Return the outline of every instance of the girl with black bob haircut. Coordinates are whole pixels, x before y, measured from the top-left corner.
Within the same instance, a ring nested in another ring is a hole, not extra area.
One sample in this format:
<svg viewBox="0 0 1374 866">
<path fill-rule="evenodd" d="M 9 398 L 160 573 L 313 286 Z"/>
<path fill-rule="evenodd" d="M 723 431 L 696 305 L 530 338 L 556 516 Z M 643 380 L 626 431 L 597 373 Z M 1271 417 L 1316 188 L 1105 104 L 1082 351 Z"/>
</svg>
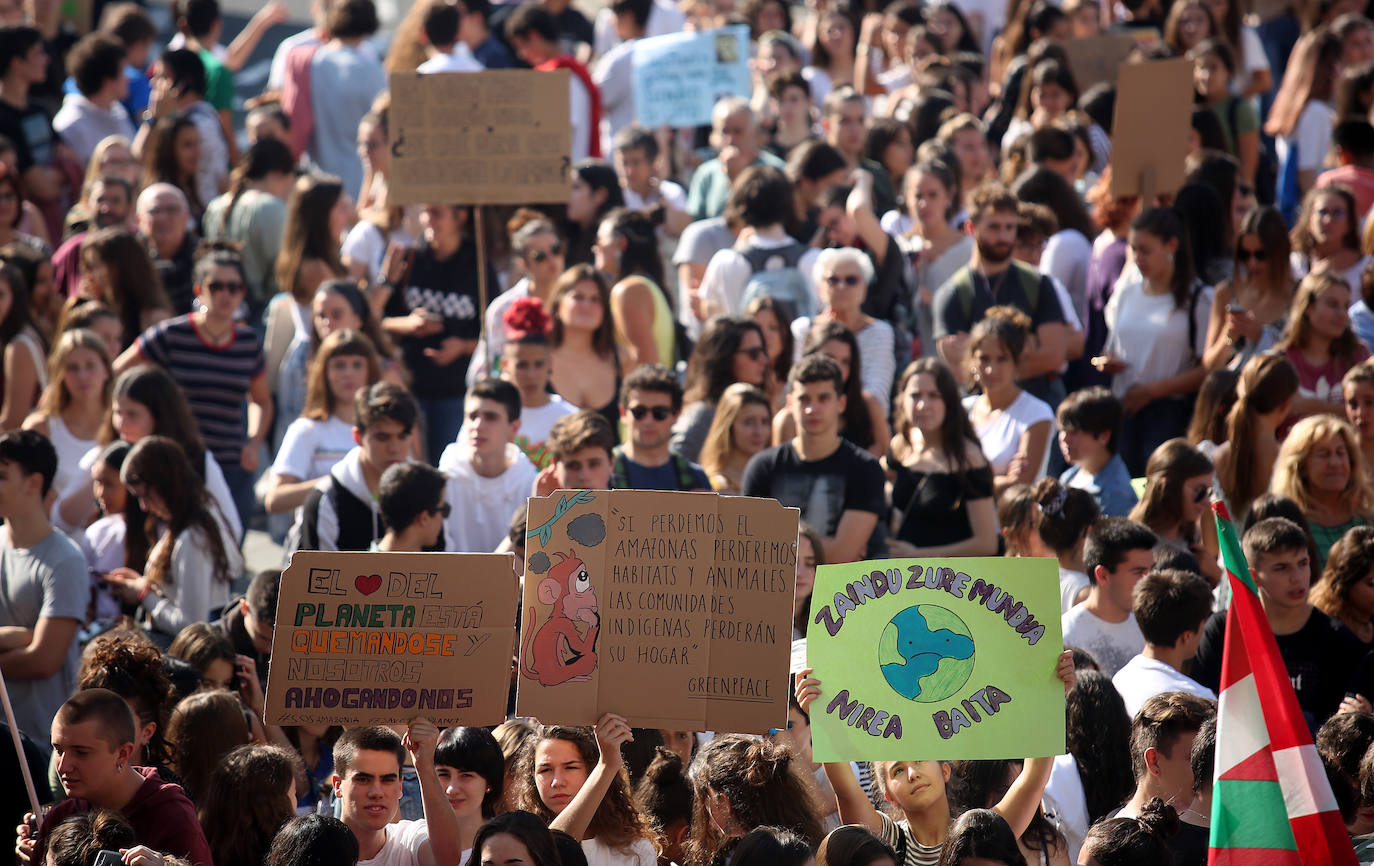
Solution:
<svg viewBox="0 0 1374 866">
<path fill-rule="evenodd" d="M 500 745 L 489 731 L 479 727 L 455 726 L 443 731 L 436 746 L 434 761 L 438 778 L 452 804 L 458 819 L 461 847 L 466 850 L 473 847 L 475 837 L 483 822 L 494 817 L 503 793 L 505 764 Z"/>
<path fill-rule="evenodd" d="M 360 854 L 356 836 L 342 821 L 331 816 L 311 814 L 293 819 L 285 824 L 275 836 L 263 866 L 356 866 Z"/>
<path fill-rule="evenodd" d="M 530 866 L 561 866 L 562 862 L 552 834 L 541 818 L 527 811 L 515 810 L 497 816 L 482 826 L 476 834 L 469 863 L 480 864 L 490 859 L 492 863 L 504 863 L 509 859 L 518 857 Z"/>
</svg>

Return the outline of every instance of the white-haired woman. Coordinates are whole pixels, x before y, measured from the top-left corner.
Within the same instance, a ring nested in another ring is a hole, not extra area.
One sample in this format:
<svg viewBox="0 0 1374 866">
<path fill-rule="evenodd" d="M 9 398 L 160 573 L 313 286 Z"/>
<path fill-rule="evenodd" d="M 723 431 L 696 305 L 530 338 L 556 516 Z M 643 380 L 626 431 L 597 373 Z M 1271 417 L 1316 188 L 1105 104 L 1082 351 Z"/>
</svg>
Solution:
<svg viewBox="0 0 1374 866">
<path fill-rule="evenodd" d="M 850 247 L 823 249 L 814 263 L 813 277 L 824 309 L 813 319 L 803 317 L 795 319 L 791 325 L 798 358 L 807 335 L 813 325 L 832 321 L 844 325 L 854 336 L 860 348 L 861 367 L 859 371 L 862 388 L 878 399 L 885 417 L 890 410 L 890 395 L 896 367 L 894 348 L 894 330 L 888 322 L 873 318 L 860 310 L 874 275 L 873 263 L 863 251 Z"/>
</svg>

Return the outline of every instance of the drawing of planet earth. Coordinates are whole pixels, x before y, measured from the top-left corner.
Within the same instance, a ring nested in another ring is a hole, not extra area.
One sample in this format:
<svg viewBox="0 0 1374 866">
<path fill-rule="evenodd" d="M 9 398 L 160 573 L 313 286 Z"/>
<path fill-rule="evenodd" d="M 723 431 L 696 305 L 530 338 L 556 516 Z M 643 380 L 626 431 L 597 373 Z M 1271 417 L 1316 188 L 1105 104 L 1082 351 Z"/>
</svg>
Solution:
<svg viewBox="0 0 1374 866">
<path fill-rule="evenodd" d="M 910 700 L 927 703 L 947 700 L 968 681 L 975 664 L 975 645 L 968 627 L 957 615 L 938 605 L 920 604 L 905 609 L 896 614 L 884 628 L 879 644 L 879 666 L 886 681 L 898 694 Z"/>
</svg>

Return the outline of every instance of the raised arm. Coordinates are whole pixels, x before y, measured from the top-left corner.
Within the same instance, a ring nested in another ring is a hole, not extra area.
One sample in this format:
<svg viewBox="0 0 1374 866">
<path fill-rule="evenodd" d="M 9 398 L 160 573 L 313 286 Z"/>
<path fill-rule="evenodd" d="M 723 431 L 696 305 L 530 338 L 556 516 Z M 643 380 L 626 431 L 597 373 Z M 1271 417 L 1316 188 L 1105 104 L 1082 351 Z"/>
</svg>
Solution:
<svg viewBox="0 0 1374 866">
<path fill-rule="evenodd" d="M 436 726 L 423 717 L 411 720 L 403 740 L 412 757 L 420 785 L 423 809 L 428 832 L 428 841 L 423 844 L 418 852 L 420 866 L 458 866 L 463 850 L 458 818 L 445 793 L 436 773 L 434 755 L 440 733 Z"/>
<path fill-rule="evenodd" d="M 841 820 L 846 824 L 857 824 L 865 827 L 876 834 L 882 830 L 881 817 L 863 790 L 848 762 L 827 762 L 822 765 L 836 796 L 836 803 Z M 796 688 L 796 697 L 802 711 L 809 714 L 812 702 L 821 695 L 821 681 L 811 676 L 813 669 L 807 668 L 799 672 Z"/>
<path fill-rule="evenodd" d="M 550 829 L 562 830 L 580 841 L 584 838 L 588 827 L 612 782 L 624 765 L 620 749 L 621 744 L 633 739 L 628 721 L 620 716 L 608 713 L 601 718 L 595 729 L 596 739 L 600 754 L 596 767 L 565 809 L 550 822 Z"/>
</svg>

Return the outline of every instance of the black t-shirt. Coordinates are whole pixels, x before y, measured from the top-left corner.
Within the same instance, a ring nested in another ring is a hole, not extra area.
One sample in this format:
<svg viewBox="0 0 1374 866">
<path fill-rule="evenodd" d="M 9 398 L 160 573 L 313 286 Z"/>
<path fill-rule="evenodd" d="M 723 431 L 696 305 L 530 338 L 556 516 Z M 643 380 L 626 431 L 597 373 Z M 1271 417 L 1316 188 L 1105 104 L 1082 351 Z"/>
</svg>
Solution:
<svg viewBox="0 0 1374 866">
<path fill-rule="evenodd" d="M 419 399 L 440 399 L 461 397 L 465 392 L 465 376 L 471 355 L 462 355 L 448 365 L 440 366 L 424 354 L 425 349 L 438 349 L 446 337 L 474 340 L 480 335 L 480 304 L 477 280 L 476 244 L 466 238 L 457 251 L 447 259 L 439 260 L 428 245 L 421 246 L 416 252 L 410 274 L 404 287 L 397 286 L 389 298 L 384 312 L 387 317 L 402 317 L 419 308 L 442 317 L 442 331 L 425 337 L 404 336 L 398 340 L 406 364 L 413 376 L 412 391 Z M 496 273 L 488 266 L 488 295 L 498 287 Z"/>
<path fill-rule="evenodd" d="M 969 500 L 992 498 L 994 490 L 994 479 L 991 468 L 987 465 L 968 470 L 961 478 L 953 472 L 923 472 L 906 468 L 889 453 L 888 461 L 895 471 L 892 493 L 893 506 L 901 511 L 901 522 L 895 533 L 895 537 L 919 547 L 941 546 L 966 540 L 973 535 L 967 505 Z"/>
<path fill-rule="evenodd" d="M 844 439 L 829 457 L 814 461 L 804 461 L 790 442 L 764 450 L 750 459 L 742 479 L 742 495 L 773 498 L 783 505 L 800 508 L 802 519 L 825 537 L 834 536 L 843 512 L 851 510 L 869 512 L 879 516 L 879 526 L 886 509 L 884 486 L 885 477 L 878 459 Z M 867 556 L 871 558 L 882 555 L 883 533 L 876 530 L 869 539 Z"/>
<path fill-rule="evenodd" d="M 1336 620 L 1314 607 L 1306 624 L 1294 634 L 1274 636 L 1300 705 L 1311 731 L 1316 731 L 1337 709 L 1348 689 L 1361 690 L 1354 677 L 1356 665 L 1364 655 L 1361 645 L 1348 631 L 1342 632 Z M 1190 674 L 1198 682 L 1218 693 L 1225 632 L 1225 610 L 1213 614 L 1206 624 Z"/>
<path fill-rule="evenodd" d="M 56 137 L 47 114 L 40 108 L 31 105 L 23 111 L 0 100 L 0 132 L 14 144 L 18 170 L 21 175 L 34 165 L 46 166 L 52 164 Z"/>
<path fill-rule="evenodd" d="M 1179 829 L 1175 835 L 1166 840 L 1166 846 L 1171 852 L 1175 866 L 1207 866 L 1210 831 L 1208 828 L 1186 822 L 1180 822 Z"/>
</svg>

